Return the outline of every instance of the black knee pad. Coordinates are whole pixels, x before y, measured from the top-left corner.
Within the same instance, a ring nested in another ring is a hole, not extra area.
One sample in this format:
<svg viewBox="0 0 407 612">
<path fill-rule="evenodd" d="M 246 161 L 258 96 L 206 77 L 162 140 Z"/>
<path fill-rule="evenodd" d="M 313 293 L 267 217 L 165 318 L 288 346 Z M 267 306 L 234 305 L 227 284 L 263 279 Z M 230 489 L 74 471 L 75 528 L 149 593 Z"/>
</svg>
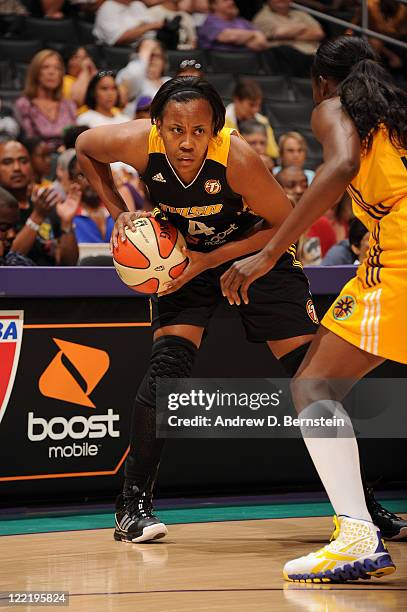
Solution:
<svg viewBox="0 0 407 612">
<path fill-rule="evenodd" d="M 149 368 L 138 390 L 137 399 L 145 404 L 155 407 L 156 399 L 156 381 L 157 377 L 168 378 L 186 378 L 190 377 L 198 349 L 192 342 L 184 338 L 172 335 L 159 337 L 153 344 L 151 359 Z"/>
</svg>

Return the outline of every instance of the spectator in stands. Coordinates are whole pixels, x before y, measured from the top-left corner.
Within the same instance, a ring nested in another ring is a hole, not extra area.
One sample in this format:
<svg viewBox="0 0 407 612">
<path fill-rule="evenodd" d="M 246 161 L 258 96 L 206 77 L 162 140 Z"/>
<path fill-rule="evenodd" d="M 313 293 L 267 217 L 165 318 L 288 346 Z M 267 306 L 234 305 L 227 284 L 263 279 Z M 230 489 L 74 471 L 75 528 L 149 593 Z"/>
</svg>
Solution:
<svg viewBox="0 0 407 612">
<path fill-rule="evenodd" d="M 74 148 L 69 148 L 64 151 L 58 156 L 56 168 L 56 180 L 52 183 L 52 188 L 59 196 L 61 200 L 65 200 L 67 196 L 71 182 L 69 176 L 68 167 L 71 160 L 76 154 Z"/>
<path fill-rule="evenodd" d="M 298 245 L 298 257 L 305 265 L 319 265 L 327 251 L 335 244 L 335 234 L 327 218 L 322 216 L 307 230 L 301 238 Z M 307 178 L 303 170 L 297 166 L 293 166 L 284 168 L 278 172 L 275 178 L 280 184 L 295 207 L 308 187 L 308 183 Z"/>
<path fill-rule="evenodd" d="M 66 73 L 63 80 L 63 96 L 67 99 L 73 100 L 77 106 L 79 114 L 85 110 L 83 107 L 88 86 L 91 79 L 98 71 L 92 59 L 84 47 L 73 46 L 66 49 L 65 54 L 65 59 Z"/>
<path fill-rule="evenodd" d="M 334 207 L 328 210 L 325 214 L 329 221 L 335 233 L 337 243 L 347 238 L 349 234 L 349 225 L 354 216 L 352 209 L 352 202 L 350 196 L 345 192 L 338 200 Z"/>
<path fill-rule="evenodd" d="M 50 189 L 32 190 L 32 170 L 27 149 L 20 143 L 16 141 L 0 143 L 0 186 L 10 192 L 18 201 L 21 217 L 17 235 L 13 242 L 12 249 L 27 256 L 38 265 L 75 265 L 78 257 L 77 244 L 73 232 L 72 221 L 78 205 L 78 194 L 76 188 L 71 191 L 65 201 L 61 202 L 57 194 Z"/>
<path fill-rule="evenodd" d="M 0 142 L 2 141 L 19 138 L 20 131 L 20 127 L 19 125 L 13 116 L 12 108 L 4 104 L 3 100 L 0 99 Z"/>
<path fill-rule="evenodd" d="M 23 94 L 15 103 L 15 111 L 16 117 L 24 131 L 26 137 L 39 136 L 45 141 L 51 151 L 56 151 L 62 142 L 62 132 L 65 126 L 76 123 L 76 107 L 73 101 L 62 99 L 62 90 L 64 67 L 61 57 L 56 51 L 45 49 L 36 54 L 28 67 L 25 88 Z"/>
<path fill-rule="evenodd" d="M 30 156 L 31 165 L 33 173 L 34 184 L 38 187 L 46 187 L 51 185 L 51 181 L 47 178 L 51 171 L 51 154 L 46 143 L 39 137 L 35 136 L 34 137 L 25 139 L 24 144 L 28 151 Z"/>
<path fill-rule="evenodd" d="M 267 130 L 264 124 L 253 119 L 245 121 L 240 124 L 240 133 L 245 139 L 252 148 L 260 155 L 266 154 L 268 142 L 267 141 Z"/>
<path fill-rule="evenodd" d="M 164 24 L 163 20 L 155 20 L 144 3 L 139 1 L 125 0 L 105 0 L 101 5 L 96 14 L 95 25 L 93 32 L 96 38 L 102 43 L 109 45 L 129 45 L 135 43 L 148 33 L 152 35 L 162 28 Z"/>
<path fill-rule="evenodd" d="M 369 232 L 359 219 L 355 218 L 350 222 L 349 235 L 349 239 L 343 240 L 331 247 L 322 262 L 322 265 L 329 266 L 359 264 L 363 262 L 367 255 L 369 243 Z"/>
<path fill-rule="evenodd" d="M 194 49 L 197 45 L 197 35 L 194 21 L 191 15 L 179 8 L 180 0 L 164 0 L 155 5 L 150 8 L 149 13 L 156 21 L 166 20 L 171 21 L 178 15 L 181 17 L 178 33 L 179 37 L 177 48 L 181 50 Z"/>
<path fill-rule="evenodd" d="M 397 0 L 367 0 L 369 29 L 386 35 L 390 37 L 406 41 L 407 39 L 407 5 Z M 369 38 L 369 42 L 387 65 L 390 71 L 396 74 L 402 73 L 407 56 L 406 51 L 401 48 L 390 46 L 383 41 L 376 38 Z M 360 25 L 361 21 L 361 9 L 359 6 L 353 22 Z"/>
<path fill-rule="evenodd" d="M 30 266 L 35 265 L 30 259 L 23 255 L 12 250 L 12 245 L 17 233 L 17 227 L 19 223 L 20 216 L 18 203 L 14 196 L 4 189 L 0 187 L 0 266 Z"/>
<path fill-rule="evenodd" d="M 307 156 L 307 144 L 305 138 L 298 132 L 292 131 L 281 135 L 279 139 L 279 151 L 280 165 L 276 166 L 273 171 L 275 175 L 283 168 L 291 166 L 295 166 L 302 169 L 307 177 L 308 185 L 311 183 L 315 175 L 315 172 L 309 169 L 304 168 Z"/>
<path fill-rule="evenodd" d="M 125 99 L 126 103 L 125 113 L 129 118 L 133 118 L 136 103 L 139 97 L 146 96 L 154 97 L 161 85 L 168 81 L 171 77 L 164 75 L 167 67 L 167 59 L 165 51 L 163 47 L 158 41 L 148 40 L 143 40 L 140 44 L 138 50 L 138 54 L 130 60 L 128 64 L 123 69 L 118 72 L 116 80 Z"/>
<path fill-rule="evenodd" d="M 254 25 L 263 32 L 268 42 L 270 49 L 267 54 L 273 73 L 280 74 L 286 74 L 300 77 L 309 75 L 313 57 L 318 47 L 319 43 L 324 37 L 324 33 L 320 24 L 312 17 L 303 11 L 291 10 L 291 0 L 269 0 L 255 17 L 253 21 Z"/>
<path fill-rule="evenodd" d="M 179 6 L 180 10 L 188 12 L 192 17 L 197 28 L 203 25 L 204 22 L 209 11 L 209 0 L 180 0 Z"/>
<path fill-rule="evenodd" d="M 279 151 L 272 128 L 267 118 L 259 112 L 261 107 L 263 97 L 263 93 L 261 88 L 255 80 L 246 78 L 239 81 L 234 89 L 233 98 L 233 102 L 226 107 L 226 119 L 225 126 L 231 128 L 235 128 L 239 130 L 242 122 L 255 119 L 256 121 L 265 125 L 267 133 L 267 154 L 274 158 L 278 157 Z"/>
<path fill-rule="evenodd" d="M 209 0 L 210 13 L 198 32 L 199 44 L 200 48 L 212 50 L 235 51 L 243 51 L 247 50 L 256 51 L 262 51 L 268 47 L 267 39 L 259 29 L 249 21 L 240 17 L 234 0 Z"/>
<path fill-rule="evenodd" d="M 115 72 L 103 70 L 97 73 L 90 81 L 85 98 L 85 102 L 89 110 L 79 115 L 77 121 L 78 125 L 85 125 L 91 128 L 103 125 L 124 123 L 130 119 L 120 111 L 118 107 L 119 101 L 119 91 L 115 79 Z"/>
<path fill-rule="evenodd" d="M 150 118 L 150 110 L 152 99 L 150 96 L 141 96 L 138 100 L 136 106 L 134 119 Z"/>
<path fill-rule="evenodd" d="M 114 221 L 105 207 L 101 202 L 98 195 L 93 189 L 84 174 L 81 170 L 76 155 L 71 160 L 68 168 L 70 180 L 79 186 L 81 195 L 80 205 L 76 212 L 74 220 L 74 227 L 76 238 L 78 243 L 108 243 L 114 226 Z"/>
</svg>

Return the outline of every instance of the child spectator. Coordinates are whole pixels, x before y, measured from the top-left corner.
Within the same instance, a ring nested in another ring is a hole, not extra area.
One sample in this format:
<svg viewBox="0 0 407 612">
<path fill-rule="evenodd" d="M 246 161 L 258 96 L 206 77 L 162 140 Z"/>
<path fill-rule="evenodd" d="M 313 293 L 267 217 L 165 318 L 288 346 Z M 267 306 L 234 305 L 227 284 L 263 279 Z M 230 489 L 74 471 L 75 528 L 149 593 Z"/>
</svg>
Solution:
<svg viewBox="0 0 407 612">
<path fill-rule="evenodd" d="M 51 181 L 45 177 L 50 175 L 51 167 L 51 154 L 46 143 L 40 137 L 34 136 L 36 137 L 28 138 L 23 142 L 30 155 L 31 166 L 33 171 L 33 177 L 35 186 L 40 187 L 46 187 L 51 185 Z"/>
<path fill-rule="evenodd" d="M 57 150 L 62 143 L 62 131 L 67 125 L 76 124 L 76 107 L 73 101 L 62 99 L 62 91 L 64 68 L 61 56 L 57 52 L 46 49 L 37 53 L 32 60 L 27 71 L 25 88 L 22 97 L 18 98 L 15 104 L 15 111 L 16 117 L 24 131 L 26 137 L 39 136 L 45 141 L 52 152 Z"/>
<path fill-rule="evenodd" d="M 240 129 L 243 122 L 249 120 L 255 120 L 265 126 L 267 134 L 267 154 L 274 158 L 278 157 L 279 151 L 274 135 L 273 130 L 267 118 L 259 112 L 261 107 L 263 96 L 262 90 L 258 83 L 252 79 L 246 78 L 239 81 L 234 89 L 233 98 L 233 102 L 226 107 L 226 117 L 225 126 L 231 128 Z"/>
</svg>

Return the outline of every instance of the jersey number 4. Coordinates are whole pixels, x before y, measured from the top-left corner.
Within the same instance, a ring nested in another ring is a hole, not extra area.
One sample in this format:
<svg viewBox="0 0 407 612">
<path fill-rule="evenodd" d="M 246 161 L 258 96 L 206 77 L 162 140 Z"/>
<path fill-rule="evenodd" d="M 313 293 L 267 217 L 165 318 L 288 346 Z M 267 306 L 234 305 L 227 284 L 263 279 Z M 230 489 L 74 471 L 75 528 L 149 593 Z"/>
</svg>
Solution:
<svg viewBox="0 0 407 612">
<path fill-rule="evenodd" d="M 194 221 L 189 221 L 189 225 L 188 230 L 189 235 L 205 234 L 207 236 L 213 235 L 215 231 L 215 228 L 206 226 L 205 224 L 200 222 Z"/>
</svg>

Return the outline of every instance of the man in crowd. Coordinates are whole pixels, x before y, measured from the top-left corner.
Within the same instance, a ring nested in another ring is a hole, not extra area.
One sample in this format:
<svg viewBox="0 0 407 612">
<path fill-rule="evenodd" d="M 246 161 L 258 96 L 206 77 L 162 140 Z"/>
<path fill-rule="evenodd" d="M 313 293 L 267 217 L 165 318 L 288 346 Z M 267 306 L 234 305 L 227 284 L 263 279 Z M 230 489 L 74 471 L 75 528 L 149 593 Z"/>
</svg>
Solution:
<svg viewBox="0 0 407 612">
<path fill-rule="evenodd" d="M 32 191 L 32 184 L 33 178 L 29 155 L 27 150 L 19 141 L 9 141 L 0 144 L 0 185 L 15 197 L 18 203 L 20 211 L 20 219 L 19 230 L 12 244 L 12 250 L 27 256 L 38 265 L 75 265 L 78 258 L 78 249 L 73 229 L 72 222 L 78 203 L 77 187 L 70 193 L 65 201 L 61 202 L 58 196 L 52 189 L 48 189 Z"/>
<path fill-rule="evenodd" d="M 0 187 L 0 266 L 30 266 L 34 265 L 32 261 L 25 256 L 15 252 L 11 248 L 16 235 L 20 216 L 18 202 L 11 194 L 4 189 Z"/>
<path fill-rule="evenodd" d="M 312 62 L 312 58 L 324 36 L 322 28 L 316 20 L 308 14 L 302 11 L 290 9 L 291 0 L 268 0 L 264 6 L 255 17 L 253 23 L 266 36 L 270 49 L 267 54 L 273 73 L 280 74 L 286 74 L 299 77 L 308 76 Z"/>
<path fill-rule="evenodd" d="M 157 20 L 150 14 L 149 10 L 143 2 L 130 0 L 105 0 L 98 10 L 96 16 L 93 32 L 96 38 L 102 43 L 109 45 L 129 45 L 136 42 L 147 34 L 151 37 L 164 26 L 164 20 Z"/>
<path fill-rule="evenodd" d="M 202 26 L 198 31 L 199 47 L 203 49 L 231 51 L 243 51 L 247 50 L 256 51 L 262 51 L 268 47 L 267 39 L 263 33 L 254 25 L 249 21 L 240 17 L 234 0 L 209 0 L 210 13 Z"/>
</svg>

